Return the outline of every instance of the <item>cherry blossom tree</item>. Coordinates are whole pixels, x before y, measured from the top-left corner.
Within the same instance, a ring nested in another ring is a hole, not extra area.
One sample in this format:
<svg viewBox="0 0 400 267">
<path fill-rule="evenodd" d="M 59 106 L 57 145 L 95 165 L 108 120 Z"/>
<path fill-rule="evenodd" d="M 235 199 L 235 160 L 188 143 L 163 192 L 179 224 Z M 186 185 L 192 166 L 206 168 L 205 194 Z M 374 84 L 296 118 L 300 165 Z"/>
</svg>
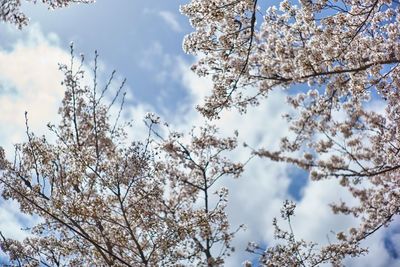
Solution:
<svg viewBox="0 0 400 267">
<path fill-rule="evenodd" d="M 0 20 L 6 22 L 16 25 L 20 29 L 28 24 L 29 19 L 21 10 L 21 0 L 3 0 L 0 4 Z M 87 3 L 94 2 L 94 0 L 40 0 L 49 6 L 49 9 L 52 9 L 64 7 L 68 7 L 72 3 Z M 32 2 L 36 4 L 38 0 L 25 0 L 28 2 Z"/>
<path fill-rule="evenodd" d="M 236 147 L 236 138 L 218 138 L 216 127 L 208 125 L 195 128 L 186 136 L 161 125 L 157 116 L 149 114 L 146 118 L 148 137 L 141 141 L 128 140 L 127 128 L 133 130 L 132 123 L 119 123 L 125 96 L 123 92 L 124 80 L 109 103 L 105 100 L 111 90 L 114 71 L 103 87 L 97 82 L 97 53 L 93 72 L 94 82 L 90 87 L 84 83 L 83 58 L 76 60 L 71 46 L 71 65 L 59 65 L 65 76 L 63 83 L 66 89 L 59 113 L 61 120 L 58 125 L 47 124 L 56 141 L 52 142 L 31 132 L 26 113 L 26 142 L 15 146 L 15 157 L 11 162 L 5 158 L 4 151 L 0 148 L 0 166 L 2 170 L 0 181 L 2 196 L 5 200 L 13 200 L 17 202 L 22 213 L 36 217 L 36 225 L 28 225 L 26 238 L 22 241 L 7 238 L 0 232 L 0 245 L 2 250 L 8 254 L 10 262 L 16 266 L 82 266 L 86 265 L 107 266 L 221 266 L 233 248 L 230 243 L 235 233 L 231 231 L 225 211 L 228 190 L 216 184 L 224 176 L 239 177 L 243 168 L 242 164 L 229 162 L 225 154 Z M 119 108 L 115 107 L 119 98 L 121 103 Z"/>
<path fill-rule="evenodd" d="M 336 242 L 323 247 L 294 238 L 293 232 L 280 229 L 274 219 L 276 238 L 284 242 L 274 247 L 264 249 L 253 243 L 248 250 L 260 254 L 260 264 L 267 266 L 312 266 L 328 262 L 338 267 L 346 256 L 359 256 L 366 252 L 360 242 L 391 222 L 400 213 L 399 172 L 400 163 L 398 155 L 400 148 L 399 138 L 400 38 L 400 8 L 397 0 L 316 0 L 282 1 L 279 7 L 262 8 L 263 1 L 251 0 L 193 0 L 188 4 L 181 7 L 181 11 L 188 16 L 195 31 L 185 37 L 183 46 L 186 53 L 199 54 L 201 59 L 192 67 L 199 76 L 210 76 L 214 83 L 212 92 L 198 109 L 208 118 L 218 118 L 222 109 L 236 108 L 243 113 L 249 105 L 256 105 L 274 89 L 289 89 L 295 84 L 304 89 L 299 93 L 293 93 L 289 90 L 288 102 L 297 112 L 285 116 L 290 124 L 292 135 L 282 138 L 279 152 L 261 148 L 254 150 L 254 154 L 275 161 L 287 162 L 309 171 L 311 180 L 335 179 L 352 194 L 359 204 L 354 206 L 341 202 L 331 204 L 333 212 L 347 214 L 360 218 L 360 224 L 338 233 Z M 289 222 L 294 212 L 294 203 L 285 203 L 282 213 L 283 218 Z M 383 107 L 381 111 L 371 109 L 371 97 Z"/>
<path fill-rule="evenodd" d="M 202 56 L 192 69 L 201 76 L 210 76 L 214 83 L 213 91 L 198 109 L 206 118 L 217 119 L 223 109 L 235 108 L 244 113 L 249 105 L 256 106 L 271 90 L 288 89 L 297 84 L 306 89 L 299 93 L 288 94 L 288 103 L 298 112 L 286 115 L 292 134 L 282 138 L 280 149 L 274 152 L 263 148 L 254 149 L 253 154 L 270 160 L 291 163 L 310 172 L 310 180 L 335 179 L 359 202 L 354 207 L 342 201 L 331 205 L 333 212 L 359 217 L 360 224 L 337 233 L 337 239 L 325 247 L 296 238 L 290 221 L 295 211 L 295 204 L 287 200 L 282 209 L 282 218 L 288 222 L 289 230 L 283 230 L 274 218 L 275 236 L 280 243 L 267 249 L 251 242 L 247 250 L 260 256 L 259 264 L 263 266 L 314 266 L 325 262 L 339 267 L 347 256 L 363 256 L 367 251 L 360 243 L 380 229 L 390 224 L 399 212 L 400 203 L 399 180 L 399 144 L 400 11 L 396 0 L 316 0 L 282 1 L 279 7 L 264 8 L 261 0 L 193 0 L 180 8 L 189 18 L 196 31 L 186 36 L 183 47 L 186 52 Z M 26 142 L 15 146 L 15 159 L 9 162 L 0 148 L 1 187 L 3 198 L 18 201 L 21 212 L 39 218 L 37 224 L 28 228 L 29 235 L 22 241 L 10 239 L 0 234 L 1 249 L 8 254 L 11 262 L 18 266 L 105 265 L 114 266 L 221 266 L 233 249 L 230 243 L 235 233 L 230 228 L 225 210 L 228 190 L 218 185 L 223 176 L 239 177 L 244 165 L 229 161 L 226 154 L 237 146 L 236 137 L 220 138 L 214 126 L 196 127 L 187 135 L 173 131 L 152 114 L 147 117 L 148 135 L 144 140 L 127 142 L 129 124 L 120 124 L 122 106 L 115 109 L 118 98 L 124 103 L 123 82 L 109 104 L 105 101 L 114 73 L 102 89 L 97 82 L 97 67 L 94 68 L 94 82 L 91 87 L 83 85 L 83 56 L 78 67 L 72 53 L 71 65 L 60 65 L 60 70 L 64 72 L 66 92 L 60 110 L 61 124 L 47 126 L 57 140 L 52 142 L 31 132 L 26 114 Z M 27 17 L 20 11 L 21 1 L 3 1 L 0 8 L 1 19 L 21 27 L 27 24 Z M 62 7 L 74 2 L 88 3 L 88 0 L 44 1 L 51 8 Z M 371 97 L 384 107 L 382 111 L 371 109 Z"/>
</svg>

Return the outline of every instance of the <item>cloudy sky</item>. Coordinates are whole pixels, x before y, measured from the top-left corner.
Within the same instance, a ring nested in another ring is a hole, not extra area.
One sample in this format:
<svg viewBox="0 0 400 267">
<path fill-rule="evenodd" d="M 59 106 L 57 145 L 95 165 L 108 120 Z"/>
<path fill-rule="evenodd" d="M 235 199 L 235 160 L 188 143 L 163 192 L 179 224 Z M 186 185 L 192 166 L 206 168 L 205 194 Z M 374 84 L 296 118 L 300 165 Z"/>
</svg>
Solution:
<svg viewBox="0 0 400 267">
<path fill-rule="evenodd" d="M 211 82 L 206 79 L 199 79 L 189 69 L 196 59 L 183 53 L 181 46 L 183 37 L 192 30 L 186 17 L 179 13 L 179 5 L 189 2 L 173 0 L 150 0 L 144 1 L 126 0 L 98 1 L 93 5 L 74 5 L 67 9 L 52 11 L 41 5 L 25 4 L 24 9 L 31 20 L 30 25 L 21 31 L 10 25 L 0 24 L 0 145 L 6 148 L 9 158 L 12 152 L 12 144 L 24 141 L 24 111 L 28 111 L 30 127 L 37 133 L 45 134 L 47 121 L 56 122 L 58 107 L 64 91 L 60 83 L 64 75 L 58 70 L 58 63 L 67 63 L 69 59 L 69 44 L 73 40 L 76 53 L 84 53 L 89 67 L 96 49 L 100 56 L 100 78 L 105 80 L 110 72 L 116 68 L 118 75 L 117 80 L 127 79 L 128 98 L 125 117 L 138 122 L 137 135 L 141 135 L 141 120 L 146 112 L 155 112 L 179 129 L 186 130 L 203 120 L 194 108 L 211 89 Z M 292 224 L 297 237 L 326 244 L 335 237 L 332 233 L 355 223 L 353 218 L 333 216 L 327 204 L 339 199 L 350 198 L 334 180 L 308 184 L 306 173 L 291 166 L 255 159 L 247 165 L 246 173 L 238 180 L 226 179 L 222 182 L 230 189 L 228 212 L 233 229 L 242 224 L 247 224 L 247 231 L 238 233 L 234 242 L 237 252 L 227 259 L 227 266 L 237 266 L 253 256 L 244 251 L 248 241 L 255 241 L 265 245 L 273 243 L 272 217 L 278 217 L 283 200 L 292 199 L 297 201 L 298 209 Z M 233 112 L 225 112 L 218 124 L 223 134 L 232 134 L 235 129 L 239 130 L 241 143 L 245 141 L 254 148 L 261 147 L 277 148 L 281 136 L 287 132 L 286 121 L 281 118 L 282 114 L 289 111 L 285 103 L 285 92 L 276 90 L 258 107 L 241 116 Z M 346 266 L 400 266 L 400 228 L 395 223 L 389 228 L 378 232 L 365 243 L 371 251 L 368 256 L 357 259 L 348 259 Z M 25 234 L 20 229 L 22 224 L 29 224 L 31 219 L 15 212 L 17 205 L 0 201 L 0 230 L 11 237 L 20 238 Z M 232 157 L 245 161 L 249 151 L 241 147 Z"/>
</svg>

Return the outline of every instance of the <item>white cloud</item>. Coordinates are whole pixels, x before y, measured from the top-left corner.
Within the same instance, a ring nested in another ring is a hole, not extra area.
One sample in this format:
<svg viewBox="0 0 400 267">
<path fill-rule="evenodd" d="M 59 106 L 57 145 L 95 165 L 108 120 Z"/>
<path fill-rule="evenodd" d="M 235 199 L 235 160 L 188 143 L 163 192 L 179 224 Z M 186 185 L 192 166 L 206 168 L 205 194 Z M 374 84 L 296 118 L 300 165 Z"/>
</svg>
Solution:
<svg viewBox="0 0 400 267">
<path fill-rule="evenodd" d="M 176 18 L 175 14 L 172 13 L 168 11 L 159 11 L 158 13 L 161 18 L 168 24 L 172 27 L 170 28 L 176 32 L 181 32 L 182 30 L 182 29 Z"/>
<path fill-rule="evenodd" d="M 19 209 L 18 203 L 14 201 L 9 201 L 5 202 L 3 200 L 0 204 L 0 218 L 2 218 L 0 221 L 0 228 L 2 233 L 8 238 L 22 239 L 27 236 L 27 232 L 22 229 L 22 225 L 19 223 L 20 221 L 29 222 L 34 221 L 31 216 L 26 215 L 17 213 L 14 212 Z"/>
<path fill-rule="evenodd" d="M 164 22 L 168 24 L 173 31 L 177 32 L 181 32 L 182 30 L 182 28 L 180 24 L 177 19 L 175 14 L 169 11 L 165 10 L 161 10 L 145 8 L 143 10 L 143 14 L 150 15 L 154 15 L 154 14 L 160 17 Z"/>
<path fill-rule="evenodd" d="M 21 222 L 30 223 L 34 223 L 34 218 L 24 214 L 14 212 L 19 210 L 19 204 L 14 201 L 0 201 L 0 230 L 3 235 L 7 238 L 11 238 L 21 240 L 27 236 L 28 232 L 23 229 Z M 0 250 L 0 264 L 2 258 L 6 256 L 6 254 Z"/>
<path fill-rule="evenodd" d="M 157 41 L 154 41 L 143 53 L 143 55 L 139 63 L 139 66 L 147 70 L 153 70 L 157 67 L 159 62 L 157 61 L 163 54 L 163 48 L 161 44 Z"/>
<path fill-rule="evenodd" d="M 393 222 L 389 229 L 385 228 L 380 230 L 376 232 L 363 242 L 363 246 L 369 248 L 369 253 L 364 256 L 356 258 L 349 258 L 344 262 L 345 266 L 354 267 L 362 266 L 365 267 L 396 267 L 400 266 L 400 258 L 394 258 L 390 255 L 385 247 L 384 240 L 387 235 L 390 235 L 391 229 L 399 229 L 399 223 Z M 400 251 L 399 244 L 399 234 L 395 234 L 397 235 L 391 237 L 393 242 L 394 248 L 398 255 Z"/>
<path fill-rule="evenodd" d="M 57 37 L 53 34 L 50 36 L 43 36 L 38 25 L 32 25 L 27 34 L 27 38 L 18 41 L 13 47 L 11 51 L 0 50 L 0 81 L 5 88 L 12 88 L 12 90 L 4 90 L 0 96 L 0 105 L 1 145 L 5 147 L 8 152 L 12 151 L 12 143 L 21 142 L 25 137 L 25 125 L 24 112 L 28 110 L 29 125 L 32 130 L 36 130 L 42 133 L 41 129 L 45 128 L 46 123 L 50 121 L 55 121 L 59 104 L 63 94 L 64 90 L 60 83 L 63 79 L 63 75 L 58 69 L 58 62 L 69 62 L 69 53 L 61 49 L 57 45 Z"/>
</svg>

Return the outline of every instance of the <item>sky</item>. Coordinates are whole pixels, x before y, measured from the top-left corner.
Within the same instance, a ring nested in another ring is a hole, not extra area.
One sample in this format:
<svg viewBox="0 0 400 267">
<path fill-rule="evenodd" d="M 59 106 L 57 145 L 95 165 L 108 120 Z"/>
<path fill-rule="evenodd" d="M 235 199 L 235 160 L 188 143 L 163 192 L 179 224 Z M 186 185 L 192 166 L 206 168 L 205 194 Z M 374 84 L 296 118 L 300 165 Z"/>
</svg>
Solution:
<svg viewBox="0 0 400 267">
<path fill-rule="evenodd" d="M 188 2 L 173 0 L 150 0 L 144 1 L 124 0 L 98 1 L 94 4 L 86 5 L 78 4 L 66 9 L 50 11 L 43 5 L 24 4 L 24 10 L 31 19 L 29 26 L 20 31 L 11 25 L 0 23 L 0 145 L 5 148 L 8 156 L 12 156 L 13 144 L 25 141 L 24 112 L 28 111 L 30 128 L 38 134 L 47 134 L 46 123 L 58 121 L 57 111 L 65 89 L 60 85 L 63 75 L 58 69 L 58 63 L 69 63 L 69 45 L 73 40 L 76 53 L 85 53 L 88 69 L 96 49 L 99 54 L 99 79 L 105 81 L 113 69 L 117 70 L 117 81 L 127 80 L 128 97 L 125 108 L 124 118 L 138 123 L 134 135 L 139 136 L 145 132 L 141 122 L 146 112 L 155 112 L 176 129 L 185 131 L 202 122 L 202 118 L 194 108 L 210 91 L 212 84 L 210 80 L 198 77 L 190 71 L 190 67 L 197 59 L 193 56 L 185 54 L 182 50 L 183 37 L 192 31 L 188 19 L 179 13 L 179 6 Z M 227 178 L 221 182 L 229 188 L 228 216 L 233 229 L 242 224 L 247 225 L 247 230 L 239 232 L 233 241 L 236 251 L 226 262 L 226 266 L 240 266 L 244 260 L 254 260 L 253 256 L 245 251 L 248 241 L 254 241 L 264 245 L 273 244 L 272 218 L 280 216 L 279 211 L 285 198 L 297 201 L 296 214 L 292 222 L 296 237 L 325 244 L 335 237 L 332 231 L 338 231 L 356 223 L 354 218 L 331 214 L 328 204 L 339 199 L 352 201 L 349 196 L 334 180 L 308 183 L 307 173 L 292 166 L 254 158 L 248 165 L 242 177 L 236 180 Z M 276 89 L 258 107 L 252 108 L 243 116 L 234 111 L 225 111 L 217 123 L 222 134 L 231 135 L 236 128 L 239 132 L 239 143 L 245 142 L 255 148 L 261 147 L 278 148 L 280 137 L 288 132 L 288 125 L 281 115 L 291 110 L 285 104 L 286 92 Z M 370 254 L 364 257 L 346 260 L 346 266 L 400 266 L 400 226 L 397 219 L 389 228 L 379 231 L 364 243 L 370 248 Z M 0 231 L 13 238 L 23 238 L 25 233 L 19 229 L 35 220 L 18 213 L 16 204 L 0 201 Z M 241 147 L 232 154 L 233 159 L 245 161 L 249 154 L 249 150 Z"/>
</svg>

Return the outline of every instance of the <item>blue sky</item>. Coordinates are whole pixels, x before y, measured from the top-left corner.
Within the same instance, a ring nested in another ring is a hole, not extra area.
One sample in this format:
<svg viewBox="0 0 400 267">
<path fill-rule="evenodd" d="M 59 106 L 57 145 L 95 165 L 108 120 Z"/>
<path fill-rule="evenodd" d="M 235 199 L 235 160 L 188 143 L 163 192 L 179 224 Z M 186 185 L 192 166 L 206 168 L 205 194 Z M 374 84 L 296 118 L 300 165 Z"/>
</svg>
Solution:
<svg viewBox="0 0 400 267">
<path fill-rule="evenodd" d="M 192 30 L 187 18 L 179 13 L 178 8 L 189 1 L 163 0 L 152 0 L 144 1 L 122 0 L 103 1 L 99 0 L 93 5 L 73 5 L 69 8 L 51 11 L 42 5 L 24 4 L 24 10 L 31 19 L 30 25 L 21 31 L 10 25 L 0 24 L 0 145 L 5 146 L 9 157 L 14 143 L 24 141 L 24 110 L 28 111 L 32 129 L 40 134 L 46 134 L 46 122 L 57 120 L 58 106 L 63 94 L 63 88 L 59 85 L 63 75 L 58 71 L 57 62 L 65 63 L 69 61 L 69 44 L 73 40 L 76 53 L 85 53 L 89 69 L 96 49 L 100 56 L 100 80 L 105 80 L 113 69 L 117 69 L 117 80 L 127 79 L 128 99 L 124 118 L 139 122 L 134 136 L 140 136 L 144 126 L 140 124 L 145 112 L 156 112 L 178 129 L 187 130 L 203 120 L 193 107 L 200 103 L 212 86 L 210 80 L 197 78 L 189 69 L 196 59 L 183 53 L 181 46 L 183 37 Z M 255 241 L 265 244 L 273 242 L 272 217 L 279 217 L 279 210 L 284 199 L 291 198 L 298 201 L 297 214 L 292 223 L 297 235 L 308 241 L 327 243 L 333 236 L 330 231 L 344 229 L 355 222 L 354 218 L 333 216 L 327 204 L 339 199 L 351 199 L 335 181 L 325 181 L 307 184 L 306 173 L 287 165 L 272 163 L 267 160 L 254 159 L 249 164 L 242 178 L 237 180 L 227 179 L 222 181 L 230 190 L 228 212 L 233 228 L 243 223 L 247 225 L 247 231 L 238 233 L 234 242 L 237 249 L 235 254 L 227 260 L 226 266 L 238 266 L 251 256 L 244 251 L 248 241 Z M 240 141 L 255 147 L 277 148 L 281 135 L 288 133 L 286 121 L 280 115 L 290 111 L 284 103 L 286 96 L 284 92 L 276 90 L 258 107 L 249 109 L 248 113 L 242 116 L 233 111 L 224 112 L 221 120 L 215 123 L 221 128 L 222 134 L 231 135 L 236 128 L 240 131 Z M 379 232 L 366 243 L 372 251 L 368 257 L 347 261 L 346 266 L 400 266 L 400 261 L 394 257 L 400 253 L 400 234 L 395 225 L 387 230 Z M 0 230 L 16 238 L 21 238 L 25 235 L 19 229 L 22 222 L 30 224 L 30 219 L 15 212 L 16 206 L 0 201 Z M 235 159 L 244 161 L 248 155 L 248 150 L 241 148 L 231 155 Z"/>
</svg>

